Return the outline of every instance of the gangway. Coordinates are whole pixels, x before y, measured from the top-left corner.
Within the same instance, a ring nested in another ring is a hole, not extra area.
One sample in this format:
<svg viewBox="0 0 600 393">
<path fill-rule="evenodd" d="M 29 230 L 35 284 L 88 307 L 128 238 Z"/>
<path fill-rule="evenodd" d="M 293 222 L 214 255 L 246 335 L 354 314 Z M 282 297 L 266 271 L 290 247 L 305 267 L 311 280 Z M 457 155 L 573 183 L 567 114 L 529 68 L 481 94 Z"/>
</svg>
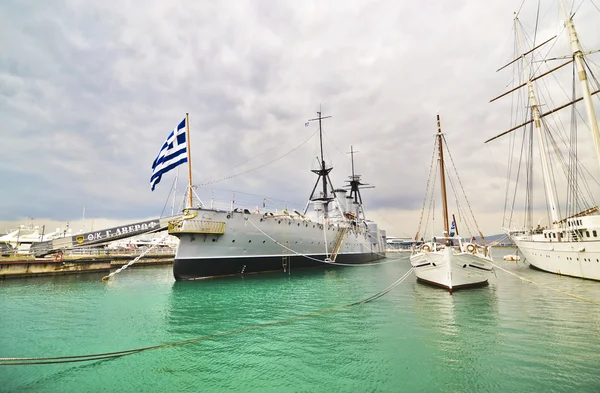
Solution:
<svg viewBox="0 0 600 393">
<path fill-rule="evenodd" d="M 170 222 L 174 222 L 179 220 L 184 216 L 178 215 L 142 221 L 124 225 L 117 226 L 106 229 L 77 234 L 53 239 L 48 241 L 39 242 L 33 243 L 29 251 L 37 257 L 53 253 L 60 250 L 63 251 L 77 248 L 103 245 L 114 241 L 149 233 L 159 232 L 167 229 Z"/>
</svg>

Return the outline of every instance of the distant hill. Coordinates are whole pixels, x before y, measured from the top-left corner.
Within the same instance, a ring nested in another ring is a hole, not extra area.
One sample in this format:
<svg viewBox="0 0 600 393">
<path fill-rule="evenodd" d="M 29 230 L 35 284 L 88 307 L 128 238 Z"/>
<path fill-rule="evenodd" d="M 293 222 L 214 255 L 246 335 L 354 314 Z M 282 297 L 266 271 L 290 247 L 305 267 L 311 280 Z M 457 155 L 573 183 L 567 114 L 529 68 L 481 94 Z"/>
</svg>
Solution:
<svg viewBox="0 0 600 393">
<path fill-rule="evenodd" d="M 488 243 L 496 243 L 496 241 L 499 245 L 508 246 L 514 246 L 514 244 L 506 234 L 495 234 L 497 235 L 493 235 L 485 236 L 485 242 Z M 476 239 L 478 242 L 481 241 L 481 237 L 476 235 Z"/>
</svg>

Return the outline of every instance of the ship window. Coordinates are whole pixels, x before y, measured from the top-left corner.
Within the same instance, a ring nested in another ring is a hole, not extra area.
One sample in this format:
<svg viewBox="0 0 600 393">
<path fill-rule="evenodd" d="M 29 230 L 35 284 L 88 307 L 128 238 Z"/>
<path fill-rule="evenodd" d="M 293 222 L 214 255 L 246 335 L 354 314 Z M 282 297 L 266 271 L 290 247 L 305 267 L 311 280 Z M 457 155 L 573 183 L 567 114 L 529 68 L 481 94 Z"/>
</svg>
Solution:
<svg viewBox="0 0 600 393">
<path fill-rule="evenodd" d="M 263 240 L 263 244 L 264 243 L 267 241 Z"/>
<path fill-rule="evenodd" d="M 556 238 L 556 233 L 554 233 L 552 234 L 553 238 Z"/>
<path fill-rule="evenodd" d="M 593 237 L 597 237 L 597 231 L 595 230 L 592 231 Z"/>
<path fill-rule="evenodd" d="M 545 233 L 544 232 L 544 237 L 547 238 L 547 234 Z"/>
<path fill-rule="evenodd" d="M 250 243 L 251 243 L 251 240 L 247 241 Z"/>
<path fill-rule="evenodd" d="M 232 242 L 233 244 L 235 241 L 235 239 L 233 239 Z"/>
<path fill-rule="evenodd" d="M 590 237 L 590 235 L 589 231 L 586 230 L 586 236 L 589 237 Z"/>
</svg>

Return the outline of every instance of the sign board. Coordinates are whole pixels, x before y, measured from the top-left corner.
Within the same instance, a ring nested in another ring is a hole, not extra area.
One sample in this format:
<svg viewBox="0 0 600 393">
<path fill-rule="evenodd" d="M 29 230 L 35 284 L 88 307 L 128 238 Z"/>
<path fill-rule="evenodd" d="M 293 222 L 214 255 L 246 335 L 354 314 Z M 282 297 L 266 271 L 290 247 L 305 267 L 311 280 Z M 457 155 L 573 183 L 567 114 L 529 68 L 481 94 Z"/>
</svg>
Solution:
<svg viewBox="0 0 600 393">
<path fill-rule="evenodd" d="M 119 239 L 126 237 L 130 237 L 154 231 L 160 228 L 160 219 L 152 219 L 154 220 L 149 220 L 121 226 L 114 227 L 97 231 L 79 234 L 72 236 L 72 242 L 73 246 L 82 246 Z"/>
</svg>

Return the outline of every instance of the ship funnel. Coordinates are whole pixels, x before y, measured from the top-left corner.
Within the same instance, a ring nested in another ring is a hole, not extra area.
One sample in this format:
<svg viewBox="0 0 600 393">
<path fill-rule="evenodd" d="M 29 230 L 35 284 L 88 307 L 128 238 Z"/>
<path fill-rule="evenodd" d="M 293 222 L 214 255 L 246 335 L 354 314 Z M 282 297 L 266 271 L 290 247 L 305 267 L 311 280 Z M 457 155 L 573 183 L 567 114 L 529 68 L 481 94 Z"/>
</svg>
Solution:
<svg viewBox="0 0 600 393">
<path fill-rule="evenodd" d="M 345 213 L 347 212 L 347 195 L 346 197 L 347 190 L 343 189 L 337 189 L 333 191 L 333 192 L 337 200 L 339 205 L 342 212 Z"/>
</svg>

